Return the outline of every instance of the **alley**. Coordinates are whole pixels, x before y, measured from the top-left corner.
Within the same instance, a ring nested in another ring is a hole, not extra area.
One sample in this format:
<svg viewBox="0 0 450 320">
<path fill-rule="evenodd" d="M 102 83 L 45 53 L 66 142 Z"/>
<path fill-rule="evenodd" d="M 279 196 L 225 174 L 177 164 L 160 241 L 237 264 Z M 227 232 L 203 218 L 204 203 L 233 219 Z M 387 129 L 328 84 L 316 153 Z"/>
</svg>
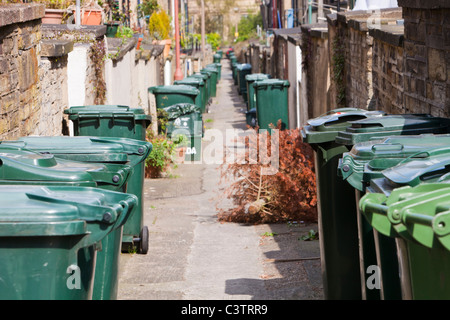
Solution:
<svg viewBox="0 0 450 320">
<path fill-rule="evenodd" d="M 244 225 L 235 223 L 222 223 L 217 220 L 216 206 L 225 207 L 232 204 L 225 201 L 218 202 L 224 187 L 220 182 L 220 165 L 200 163 L 184 163 L 172 172 L 171 177 L 145 180 L 145 209 L 144 224 L 148 226 L 150 233 L 150 247 L 147 255 L 121 253 L 118 299 L 125 300 L 253 300 L 278 300 L 295 299 L 314 300 L 323 299 L 318 241 L 303 241 L 298 239 L 312 229 L 317 230 L 317 225 L 307 225 L 299 223 L 287 224 Z M 230 128 L 245 128 L 244 102 L 233 83 L 228 59 L 222 59 L 222 78 L 218 84 L 217 97 L 213 98 L 209 113 L 204 114 L 206 130 L 213 129 L 224 131 Z"/>
</svg>

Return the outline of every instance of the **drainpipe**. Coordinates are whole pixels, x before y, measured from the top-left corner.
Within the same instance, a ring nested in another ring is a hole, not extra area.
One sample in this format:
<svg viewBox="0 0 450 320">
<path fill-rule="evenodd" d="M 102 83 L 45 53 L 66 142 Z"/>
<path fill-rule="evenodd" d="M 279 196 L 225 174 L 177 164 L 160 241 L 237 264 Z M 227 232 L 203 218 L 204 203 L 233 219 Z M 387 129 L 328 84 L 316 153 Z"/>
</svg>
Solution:
<svg viewBox="0 0 450 320">
<path fill-rule="evenodd" d="M 176 68 L 174 76 L 174 80 L 181 80 L 183 79 L 183 75 L 180 66 L 180 33 L 179 29 L 178 10 L 178 0 L 174 0 L 175 10 L 175 38 L 176 58 L 175 56 L 176 62 Z"/>
</svg>

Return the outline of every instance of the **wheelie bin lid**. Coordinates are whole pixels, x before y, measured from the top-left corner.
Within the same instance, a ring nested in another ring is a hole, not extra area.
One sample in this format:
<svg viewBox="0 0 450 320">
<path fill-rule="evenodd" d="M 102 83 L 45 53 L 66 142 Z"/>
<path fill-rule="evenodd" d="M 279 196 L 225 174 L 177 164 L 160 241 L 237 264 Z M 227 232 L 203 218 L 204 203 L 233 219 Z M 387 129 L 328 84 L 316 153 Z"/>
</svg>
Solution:
<svg viewBox="0 0 450 320">
<path fill-rule="evenodd" d="M 274 79 L 261 79 L 263 80 L 253 82 L 253 84 L 252 84 L 254 88 L 258 88 L 275 87 L 289 87 L 290 85 L 289 81 L 288 80 Z"/>
<path fill-rule="evenodd" d="M 186 78 L 186 79 L 191 78 L 200 78 L 204 80 L 205 80 L 209 79 L 211 75 L 208 73 L 195 73 L 193 74 Z"/>
<path fill-rule="evenodd" d="M 179 104 L 171 105 L 171 106 L 163 108 L 167 113 L 167 116 L 168 120 L 172 120 L 177 118 L 183 115 L 194 113 L 198 113 L 200 118 L 202 117 L 201 108 L 198 106 L 194 104 L 185 103 L 181 103 Z"/>
<path fill-rule="evenodd" d="M 339 166 L 340 173 L 343 179 L 350 183 L 357 190 L 363 191 L 372 179 L 382 177 L 382 171 L 398 164 L 407 158 L 409 161 L 426 156 L 422 151 L 445 147 L 450 145 L 450 134 L 421 134 L 423 135 L 399 136 L 392 136 L 379 140 L 358 143 L 354 145 L 350 151 L 343 153 Z"/>
<path fill-rule="evenodd" d="M 19 138 L 15 141 L 1 141 L 0 145 L 14 145 L 26 149 L 41 153 L 48 153 L 56 156 L 69 155 L 71 160 L 86 162 L 111 163 L 125 163 L 134 166 L 144 161 L 153 148 L 150 142 L 127 138 L 113 137 L 69 136 L 30 136 Z"/>
<path fill-rule="evenodd" d="M 301 131 L 303 141 L 310 144 L 316 144 L 334 141 L 339 131 L 345 130 L 350 125 L 352 121 L 374 117 L 381 117 L 385 115 L 385 112 L 381 111 L 372 111 L 356 108 L 339 108 L 330 111 L 316 118 L 307 120 L 308 124 L 303 127 Z M 267 80 L 254 82 L 253 86 L 258 85 L 262 82 L 269 81 Z"/>
<path fill-rule="evenodd" d="M 192 86 L 188 85 L 160 85 L 162 86 L 157 86 L 151 87 L 147 90 L 152 93 L 178 93 L 190 95 L 195 96 L 197 96 L 200 92 L 198 89 Z"/>
<path fill-rule="evenodd" d="M 206 67 L 204 68 L 200 71 L 201 73 L 218 74 L 218 69 L 215 67 Z"/>
<path fill-rule="evenodd" d="M 80 115 L 84 116 L 103 117 L 132 117 L 136 120 L 144 120 L 150 123 L 151 119 L 151 116 L 146 114 L 143 108 L 132 108 L 128 106 L 122 105 L 87 105 L 85 106 L 73 106 L 68 108 L 64 110 L 64 113 L 69 115 L 69 118 L 72 120 L 78 119 Z"/>
<path fill-rule="evenodd" d="M 408 114 L 404 115 L 389 115 L 381 117 L 353 121 L 346 129 L 339 132 L 335 139 L 336 143 L 348 145 L 353 145 L 359 142 L 369 141 L 371 139 L 375 139 L 386 136 L 395 135 L 417 135 L 423 133 L 450 133 L 450 119 L 435 117 L 429 115 L 419 114 Z"/>
<path fill-rule="evenodd" d="M 137 203 L 137 197 L 133 195 L 96 188 L 86 187 L 11 185 L 0 185 L 0 237 L 58 236 L 85 235 L 89 238 L 87 246 L 98 242 L 112 230 L 119 227 L 125 223 L 132 209 Z"/>
<path fill-rule="evenodd" d="M 399 236 L 409 241 L 414 241 L 428 248 L 433 248 L 440 247 L 450 251 L 450 183 L 428 183 L 412 187 L 408 186 L 395 189 L 388 195 L 380 193 L 369 193 L 362 197 L 359 204 L 363 214 L 374 228 L 382 234 L 393 237 Z"/>
<path fill-rule="evenodd" d="M 237 64 L 236 67 L 238 70 L 251 70 L 252 66 L 251 68 L 251 64 L 244 63 L 242 64 Z"/>
<path fill-rule="evenodd" d="M 270 75 L 261 73 L 258 73 L 254 74 L 249 74 L 245 76 L 246 81 L 250 82 L 254 81 L 265 80 L 270 78 Z"/>
<path fill-rule="evenodd" d="M 125 165 L 112 169 L 103 164 L 97 163 L 91 163 L 60 159 L 51 154 L 43 154 L 16 146 L 0 144 L 0 180 L 1 184 L 58 184 L 88 186 L 109 186 L 117 189 L 123 186 L 127 182 L 128 178 L 132 171 L 132 167 Z"/>
<path fill-rule="evenodd" d="M 192 84 L 200 86 L 204 86 L 205 84 L 204 80 L 202 78 L 198 77 L 193 77 L 189 78 L 185 78 L 181 80 L 178 80 L 174 81 L 174 85 L 192 85 Z"/>
<path fill-rule="evenodd" d="M 388 181 L 389 185 L 396 187 L 408 185 L 411 186 L 415 186 L 422 183 L 441 182 L 450 180 L 450 147 L 446 146 L 441 148 L 420 151 L 413 155 L 400 161 L 397 165 L 386 169 L 382 171 L 384 178 Z"/>
</svg>

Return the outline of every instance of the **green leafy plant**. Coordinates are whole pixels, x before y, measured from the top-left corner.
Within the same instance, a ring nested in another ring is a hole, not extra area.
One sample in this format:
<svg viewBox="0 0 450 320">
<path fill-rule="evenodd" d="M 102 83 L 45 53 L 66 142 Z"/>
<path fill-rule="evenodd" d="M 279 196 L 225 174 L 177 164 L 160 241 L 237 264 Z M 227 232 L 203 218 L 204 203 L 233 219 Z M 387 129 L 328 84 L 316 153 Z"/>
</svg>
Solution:
<svg viewBox="0 0 450 320">
<path fill-rule="evenodd" d="M 214 50 L 215 50 L 220 47 L 221 43 L 221 38 L 219 34 L 217 33 L 210 33 L 205 36 L 207 37 L 206 40 L 208 44 L 210 44 L 213 49 Z"/>
<path fill-rule="evenodd" d="M 117 38 L 121 38 L 126 39 L 124 38 L 129 38 L 133 37 L 134 31 L 129 27 L 123 26 L 119 26 L 117 32 L 115 36 Z"/>
<path fill-rule="evenodd" d="M 318 232 L 312 229 L 310 230 L 309 230 L 308 234 L 299 238 L 299 240 L 308 241 L 317 240 L 319 237 Z"/>
<path fill-rule="evenodd" d="M 173 141 L 169 139 L 164 135 L 159 135 L 155 136 L 149 136 L 148 141 L 152 143 L 152 150 L 149 155 L 146 159 L 145 163 L 146 171 L 146 177 L 151 178 L 155 178 L 159 177 L 162 172 L 166 172 L 173 163 L 174 165 L 174 156 L 177 145 Z"/>
</svg>

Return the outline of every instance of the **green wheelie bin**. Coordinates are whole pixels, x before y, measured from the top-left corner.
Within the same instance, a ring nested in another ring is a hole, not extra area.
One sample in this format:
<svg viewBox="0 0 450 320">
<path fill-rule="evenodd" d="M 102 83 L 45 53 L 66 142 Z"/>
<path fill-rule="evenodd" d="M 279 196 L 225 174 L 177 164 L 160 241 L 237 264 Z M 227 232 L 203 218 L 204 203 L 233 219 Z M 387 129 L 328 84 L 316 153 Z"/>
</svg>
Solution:
<svg viewBox="0 0 450 320">
<path fill-rule="evenodd" d="M 252 68 L 250 64 L 245 63 L 243 64 L 239 64 L 236 66 L 238 83 L 237 82 L 238 88 L 238 93 L 243 96 L 245 102 L 247 103 L 247 90 L 246 79 L 245 77 L 250 74 L 251 74 L 252 70 Z"/>
<path fill-rule="evenodd" d="M 164 108 L 174 104 L 181 103 L 191 103 L 195 104 L 197 98 L 200 94 L 200 90 L 190 85 L 162 85 L 148 88 L 149 93 L 152 93 L 155 97 L 156 104 L 157 108 Z"/>
<path fill-rule="evenodd" d="M 64 110 L 74 125 L 74 136 L 106 137 L 125 138 L 146 141 L 146 131 L 151 121 L 151 117 L 145 114 L 143 108 L 131 108 L 127 106 L 113 105 L 94 105 L 90 106 L 75 106 Z M 144 209 L 143 211 L 144 199 L 143 190 L 145 171 L 145 161 L 138 165 L 136 165 L 127 185 L 127 192 L 138 196 L 138 205 L 133 211 L 128 223 L 124 226 L 123 234 L 122 245 L 127 252 L 125 244 L 139 248 L 139 252 L 144 253 L 148 250 L 145 247 L 148 236 L 148 228 L 144 226 Z"/>
<path fill-rule="evenodd" d="M 132 171 L 131 167 L 127 165 L 108 165 L 67 160 L 58 158 L 51 154 L 43 154 L 23 148 L 22 146 L 1 143 L 0 148 L 0 159 L 3 169 L 0 175 L 0 185 L 14 185 L 18 184 L 27 185 L 85 187 L 95 187 L 107 191 L 125 192 L 128 179 Z M 95 271 L 98 275 L 94 280 L 93 299 L 115 299 L 117 293 L 118 263 L 120 252 L 120 243 L 122 235 L 122 224 L 119 229 L 115 229 L 104 237 L 101 242 L 103 249 L 97 256 Z"/>
<path fill-rule="evenodd" d="M 205 92 L 206 98 L 205 96 L 206 105 L 209 105 L 211 102 L 211 78 L 211 74 L 207 73 L 201 73 L 197 72 L 199 73 L 195 73 L 188 77 L 186 78 L 198 78 L 202 79 L 205 83 L 205 88 L 206 94 Z"/>
<path fill-rule="evenodd" d="M 211 79 L 210 83 L 211 85 L 211 97 L 216 97 L 217 93 L 218 74 L 218 70 L 217 67 L 205 67 L 199 72 L 202 73 L 207 73 L 210 75 Z M 185 102 L 187 101 L 182 101 Z"/>
<path fill-rule="evenodd" d="M 387 180 L 383 178 L 378 178 L 371 181 L 370 187 L 372 191 L 361 198 L 360 207 L 363 214 L 378 232 L 395 239 L 396 244 L 403 299 L 408 300 L 450 300 L 450 283 L 449 272 L 450 268 L 449 223 L 450 184 L 448 182 L 448 170 L 444 171 L 435 164 L 432 169 L 423 168 L 417 172 L 413 164 L 409 161 L 408 168 L 402 167 L 399 173 L 396 167 L 391 168 L 386 176 Z M 398 173 L 402 175 L 410 169 L 414 170 L 411 187 L 394 184 L 396 179 L 392 180 L 387 177 L 392 173 L 394 178 Z M 441 154 L 440 160 L 447 162 L 450 155 Z M 423 165 L 429 165 L 429 161 L 421 161 Z"/>
<path fill-rule="evenodd" d="M 247 92 L 247 111 L 252 110 L 250 109 L 256 108 L 256 98 L 255 91 L 253 85 L 254 82 L 257 81 L 265 80 L 270 78 L 270 75 L 266 74 L 259 73 L 255 73 L 253 74 L 249 74 L 245 76 Z"/>
<path fill-rule="evenodd" d="M 216 62 L 211 64 L 206 65 L 207 68 L 210 67 L 216 68 L 218 70 L 217 81 L 219 82 L 221 79 L 221 74 L 222 64 L 220 62 Z"/>
<path fill-rule="evenodd" d="M 178 135 L 183 135 L 187 140 L 185 156 L 185 161 L 200 161 L 201 159 L 202 149 L 201 140 L 204 134 L 204 128 L 201 110 L 198 106 L 191 104 L 177 104 L 163 109 L 167 112 L 168 118 L 168 123 L 166 127 L 168 138 L 174 138 Z"/>
<path fill-rule="evenodd" d="M 218 53 L 217 53 L 213 55 L 213 62 L 216 63 L 220 63 L 221 61 L 222 55 Z"/>
<path fill-rule="evenodd" d="M 356 207 L 355 202 L 349 200 L 354 198 L 355 191 L 347 182 L 337 178 L 338 161 L 343 153 L 350 150 L 344 145 L 335 143 L 335 139 L 338 133 L 350 125 L 351 121 L 373 117 L 382 117 L 385 113 L 354 108 L 339 108 L 331 111 L 317 118 L 308 120 L 308 124 L 303 127 L 301 131 L 303 142 L 307 143 L 313 148 L 315 157 L 315 168 L 317 187 L 319 236 L 324 296 L 326 300 L 361 300 L 361 280 L 359 270 L 359 260 L 358 237 L 356 217 Z"/>
<path fill-rule="evenodd" d="M 199 90 L 200 94 L 196 97 L 195 101 L 194 105 L 195 104 L 201 108 L 202 113 L 208 112 L 207 111 L 207 99 L 206 84 L 204 80 L 198 77 L 187 77 L 182 80 L 178 80 L 174 81 L 174 85 L 185 85 L 192 86 Z"/>
<path fill-rule="evenodd" d="M 289 80 L 271 79 L 265 79 L 267 80 L 256 81 L 252 84 L 254 88 L 256 99 L 256 110 L 259 129 L 270 129 L 271 123 L 276 128 L 278 120 L 281 120 L 281 130 L 289 129 L 288 118 L 288 89 L 290 85 Z"/>
<path fill-rule="evenodd" d="M 94 279 L 99 276 L 96 269 L 96 257 L 102 248 L 102 240 L 123 225 L 137 200 L 135 196 L 124 193 L 89 187 L 62 186 L 0 185 L 0 300 L 92 300 Z"/>
<path fill-rule="evenodd" d="M 431 144 L 421 146 L 417 143 L 407 141 L 445 143 L 446 139 L 438 140 L 434 138 L 418 140 L 416 135 L 449 132 L 450 123 L 447 119 L 420 114 L 410 114 L 406 115 L 390 115 L 375 119 L 366 119 L 352 122 L 350 126 L 337 134 L 335 141 L 344 144 L 349 148 L 353 147 L 350 153 L 344 153 L 339 165 L 339 174 L 355 188 L 355 198 L 357 204 L 365 191 L 365 186 L 373 179 L 380 175 L 382 170 L 394 165 L 403 158 L 407 158 L 413 153 L 433 147 Z M 401 299 L 400 279 L 397 272 L 396 244 L 393 238 L 386 237 L 375 230 L 358 210 L 357 216 L 360 256 L 360 268 L 362 283 L 362 293 L 363 299 L 377 299 L 396 300 Z M 367 290 L 367 280 L 373 276 L 366 270 L 378 266 L 381 271 L 383 285 L 375 290 Z M 389 141 L 403 141 L 407 145 L 397 142 L 393 144 L 383 144 L 370 142 L 388 135 L 406 136 L 413 135 L 417 138 L 402 139 L 398 137 L 390 137 Z M 373 158 L 368 165 L 369 153 L 364 144 L 373 145 L 372 154 Z M 351 157 L 356 154 L 360 156 Z"/>
<path fill-rule="evenodd" d="M 132 167 L 132 172 L 129 176 L 127 186 L 134 182 L 138 185 L 130 190 L 139 190 L 138 186 L 142 184 L 143 175 L 140 169 L 142 165 L 152 149 L 151 143 L 145 141 L 127 138 L 111 137 L 102 137 L 80 136 L 71 137 L 67 136 L 56 136 L 52 137 L 44 136 L 19 137 L 17 141 L 3 141 L 1 145 L 16 145 L 37 152 L 46 154 L 47 153 L 51 154 L 58 158 L 69 160 L 93 163 L 101 163 L 108 167 L 118 167 L 125 165 Z M 141 218 L 139 212 L 133 212 L 124 227 L 123 232 L 125 236 L 135 234 L 134 228 L 140 230 Z M 148 228 L 144 225 L 138 252 L 144 254 L 148 253 Z M 126 252 L 130 250 L 132 242 L 123 242 L 122 251 Z M 136 205 L 135 210 L 140 209 Z M 136 196 L 140 196 L 139 191 Z"/>
</svg>

